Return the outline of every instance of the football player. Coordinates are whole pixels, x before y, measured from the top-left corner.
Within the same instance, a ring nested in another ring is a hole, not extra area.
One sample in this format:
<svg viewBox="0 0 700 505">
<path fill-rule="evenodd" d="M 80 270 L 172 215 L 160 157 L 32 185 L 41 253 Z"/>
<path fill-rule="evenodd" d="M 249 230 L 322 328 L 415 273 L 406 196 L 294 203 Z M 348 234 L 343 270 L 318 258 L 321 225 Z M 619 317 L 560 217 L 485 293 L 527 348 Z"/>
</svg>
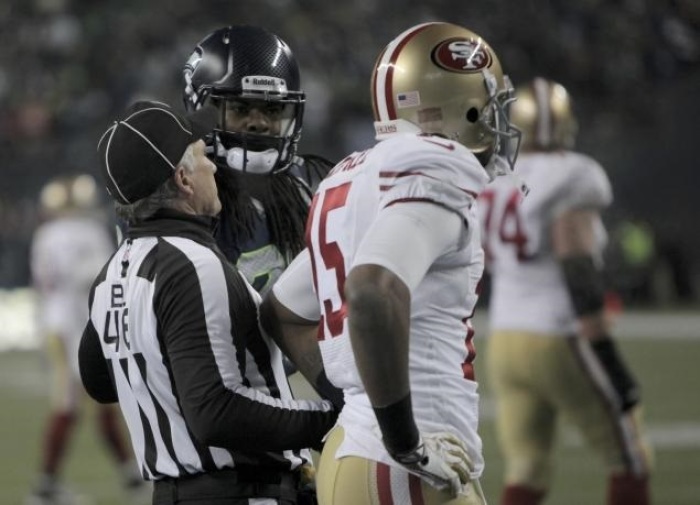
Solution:
<svg viewBox="0 0 700 505">
<path fill-rule="evenodd" d="M 577 127 L 570 96 L 562 85 L 540 77 L 518 88 L 510 109 L 511 121 L 524 132 L 517 172 L 531 191 L 524 200 L 512 186 L 497 179 L 479 197 L 482 238 L 492 283 L 489 311 L 491 334 L 489 338 L 488 366 L 497 403 L 497 434 L 505 460 L 505 485 L 500 505 L 535 505 L 542 502 L 550 485 L 555 434 L 560 417 L 571 421 L 609 470 L 607 505 L 649 504 L 648 480 L 650 464 L 649 448 L 642 438 L 638 385 L 619 352 L 605 317 L 601 259 L 606 237 L 600 214 L 612 201 L 611 185 L 602 167 L 590 157 L 573 151 Z"/>
<path fill-rule="evenodd" d="M 31 270 L 33 283 L 37 296 L 37 321 L 49 360 L 51 375 L 50 409 L 43 438 L 40 474 L 31 493 L 26 500 L 27 505 L 44 505 L 73 502 L 74 494 L 61 484 L 61 472 L 65 466 L 70 443 L 79 420 L 83 390 L 78 371 L 78 348 L 83 328 L 88 318 L 87 306 L 90 283 L 116 248 L 105 220 L 101 216 L 96 182 L 90 175 L 56 177 L 45 186 L 40 195 L 40 210 L 44 221 L 34 232 L 31 249 Z M 143 503 L 150 498 L 150 491 L 140 476 L 130 448 L 121 431 L 121 418 L 118 410 L 108 404 L 97 407 L 96 419 L 98 430 L 117 465 L 130 502 Z"/>
<path fill-rule="evenodd" d="M 256 26 L 228 26 L 213 31 L 197 44 L 183 69 L 185 107 L 189 110 L 200 109 L 206 102 L 214 105 L 219 109 L 220 121 L 209 142 L 209 156 L 217 165 L 216 179 L 223 208 L 216 234 L 217 242 L 226 256 L 261 294 L 265 294 L 291 259 L 304 247 L 303 234 L 309 204 L 314 190 L 333 164 L 318 155 L 297 155 L 297 145 L 301 137 L 305 99 L 297 62 L 289 46 L 276 35 Z"/>
<path fill-rule="evenodd" d="M 298 155 L 297 148 L 301 137 L 306 97 L 302 87 L 298 63 L 289 45 L 278 36 L 260 27 L 242 25 L 222 27 L 205 36 L 195 47 L 183 68 L 185 108 L 190 111 L 199 109 L 206 104 L 213 104 L 219 110 L 219 123 L 207 142 L 208 156 L 217 166 L 215 177 L 222 206 L 215 235 L 218 246 L 252 286 L 263 296 L 268 291 L 288 264 L 304 247 L 304 228 L 312 195 L 333 164 L 321 156 L 310 154 Z M 326 385 L 320 392 L 328 399 L 336 403 L 343 400 L 335 388 Z M 297 370 L 286 356 L 283 363 L 288 376 Z M 313 467 L 304 468 L 304 473 L 313 481 Z"/>
<path fill-rule="evenodd" d="M 477 34 L 454 24 L 435 22 L 412 26 L 388 44 L 377 60 L 371 81 L 377 145 L 368 150 L 351 154 L 334 167 L 315 195 L 307 227 L 307 250 L 296 258 L 274 287 L 263 308 L 263 322 L 293 355 L 301 371 L 314 382 L 328 381 L 343 390 L 345 403 L 337 425 L 328 436 L 319 462 L 318 497 L 321 505 L 418 504 L 484 505 L 485 500 L 478 481 L 484 468 L 481 440 L 477 432 L 479 396 L 474 371 L 475 349 L 471 321 L 484 264 L 475 205 L 477 196 L 494 175 L 511 169 L 497 154 L 501 146 L 517 139 L 519 132 L 511 128 L 504 111 L 513 90 L 492 47 Z"/>
</svg>

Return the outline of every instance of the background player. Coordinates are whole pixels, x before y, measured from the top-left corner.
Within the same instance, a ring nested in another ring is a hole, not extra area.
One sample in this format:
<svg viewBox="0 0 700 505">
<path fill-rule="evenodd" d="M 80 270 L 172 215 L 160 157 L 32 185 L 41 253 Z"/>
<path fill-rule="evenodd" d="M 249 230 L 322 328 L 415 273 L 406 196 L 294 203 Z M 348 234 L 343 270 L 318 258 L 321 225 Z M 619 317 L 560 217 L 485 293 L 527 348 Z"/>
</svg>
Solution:
<svg viewBox="0 0 700 505">
<path fill-rule="evenodd" d="M 32 492 L 25 502 L 32 505 L 72 503 L 76 497 L 60 484 L 61 476 L 70 442 L 78 422 L 83 391 L 78 372 L 78 346 L 88 315 L 87 308 L 89 287 L 94 277 L 112 253 L 116 245 L 110 235 L 106 217 L 100 209 L 96 183 L 90 175 L 57 177 L 46 185 L 40 195 L 41 210 L 45 221 L 34 233 L 31 251 L 31 267 L 34 287 L 38 297 L 38 327 L 43 336 L 51 370 L 50 410 L 44 433 L 40 475 Z M 96 417 L 98 431 L 117 464 L 131 501 L 144 500 L 148 492 L 121 432 L 121 418 L 117 409 L 106 405 L 97 408 Z"/>
<path fill-rule="evenodd" d="M 281 323 L 268 329 L 291 350 L 306 336 L 304 347 L 296 356 L 296 364 L 312 379 L 320 373 L 314 330 L 320 320 L 318 336 L 326 372 L 333 385 L 343 388 L 345 403 L 337 425 L 327 438 L 319 464 L 317 484 L 320 504 L 419 503 L 484 504 L 479 482 L 484 466 L 477 426 L 479 397 L 473 369 L 475 353 L 470 322 L 484 265 L 474 203 L 490 177 L 508 167 L 496 154 L 503 140 L 517 139 L 518 133 L 510 128 L 504 109 L 513 91 L 492 48 L 474 32 L 449 23 L 426 23 L 407 29 L 387 46 L 377 61 L 372 78 L 372 94 L 378 145 L 344 158 L 321 184 L 315 196 L 307 228 L 309 253 L 299 255 L 275 286 L 265 306 L 266 320 Z"/>
<path fill-rule="evenodd" d="M 610 183 L 600 164 L 588 157 L 572 151 L 577 127 L 569 95 L 562 85 L 539 77 L 517 89 L 517 99 L 511 106 L 511 121 L 523 131 L 523 143 L 516 171 L 531 190 L 525 199 L 506 181 L 496 180 L 480 195 L 479 204 L 488 269 L 492 277 L 488 363 L 498 407 L 497 432 L 506 463 L 505 488 L 501 498 L 501 505 L 534 505 L 542 502 L 551 482 L 553 444 L 559 417 L 565 417 L 580 430 L 586 442 L 599 454 L 609 471 L 608 505 L 648 505 L 649 452 L 641 437 L 639 395 L 637 384 L 617 350 L 604 315 L 601 255 L 605 244 L 605 232 L 599 213 L 612 202 Z"/>
</svg>

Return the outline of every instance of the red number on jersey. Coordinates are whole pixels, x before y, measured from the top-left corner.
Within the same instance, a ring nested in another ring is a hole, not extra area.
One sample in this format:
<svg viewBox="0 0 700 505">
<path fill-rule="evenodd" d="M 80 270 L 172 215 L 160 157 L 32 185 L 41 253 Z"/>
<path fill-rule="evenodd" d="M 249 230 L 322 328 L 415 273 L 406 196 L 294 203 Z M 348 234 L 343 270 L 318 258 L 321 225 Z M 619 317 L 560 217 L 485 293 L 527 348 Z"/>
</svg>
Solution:
<svg viewBox="0 0 700 505">
<path fill-rule="evenodd" d="M 515 248 L 518 261 L 524 261 L 529 259 L 526 249 L 528 240 L 518 212 L 519 204 L 522 197 L 518 190 L 514 189 L 507 199 L 501 215 L 496 217 L 494 211 L 495 193 L 491 190 L 487 189 L 480 194 L 479 201 L 486 205 L 484 223 L 485 235 L 482 240 L 487 263 L 492 260 L 491 240 L 497 239 L 506 244 L 510 244 Z M 493 223 L 495 218 L 498 223 Z"/>
<path fill-rule="evenodd" d="M 341 301 L 340 307 L 334 311 L 332 299 L 323 299 L 323 307 L 318 338 L 324 340 L 323 328 L 325 322 L 332 337 L 336 337 L 342 333 L 346 310 L 346 305 L 344 297 L 344 284 L 346 280 L 346 275 L 343 255 L 336 241 L 329 242 L 327 238 L 327 221 L 328 213 L 345 205 L 351 183 L 345 183 L 315 196 L 309 214 L 306 241 L 311 255 L 314 283 L 317 294 L 319 291 L 315 249 L 311 237 L 312 219 L 316 212 L 316 208 L 320 197 L 322 201 L 319 213 L 318 227 L 319 237 L 318 252 L 323 261 L 324 266 L 326 270 L 334 270 L 338 297 Z"/>
</svg>

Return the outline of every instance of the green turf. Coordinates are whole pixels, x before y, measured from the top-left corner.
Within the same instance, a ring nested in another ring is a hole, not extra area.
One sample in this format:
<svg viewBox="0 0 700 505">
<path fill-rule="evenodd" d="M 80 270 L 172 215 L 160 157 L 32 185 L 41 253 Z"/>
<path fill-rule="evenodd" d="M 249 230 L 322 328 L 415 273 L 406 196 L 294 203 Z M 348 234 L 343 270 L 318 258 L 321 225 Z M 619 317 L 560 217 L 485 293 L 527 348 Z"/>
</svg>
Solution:
<svg viewBox="0 0 700 505">
<path fill-rule="evenodd" d="M 654 505 L 700 505 L 700 404 L 698 392 L 700 388 L 700 339 L 694 340 L 624 340 L 621 347 L 642 381 L 646 406 L 646 419 L 653 435 L 656 452 L 656 466 L 652 484 Z M 36 474 L 39 457 L 41 431 L 47 407 L 46 382 L 46 367 L 39 352 L 0 352 L 0 400 L 2 407 L 0 418 L 0 505 L 20 505 Z M 90 409 L 85 409 L 81 426 L 72 446 L 65 471 L 66 479 L 72 486 L 93 497 L 97 505 L 114 505 L 128 502 L 121 493 L 113 467 L 95 434 Z M 557 453 L 556 480 L 546 505 L 595 505 L 604 503 L 604 473 L 599 462 L 577 442 L 573 433 L 565 430 Z M 493 424 L 487 415 L 481 426 L 487 467 L 482 483 L 491 505 L 497 504 L 501 467 L 498 451 L 494 441 Z M 477 369 L 484 362 L 485 346 L 481 345 Z M 483 382 L 482 393 L 488 399 L 488 384 Z"/>
</svg>

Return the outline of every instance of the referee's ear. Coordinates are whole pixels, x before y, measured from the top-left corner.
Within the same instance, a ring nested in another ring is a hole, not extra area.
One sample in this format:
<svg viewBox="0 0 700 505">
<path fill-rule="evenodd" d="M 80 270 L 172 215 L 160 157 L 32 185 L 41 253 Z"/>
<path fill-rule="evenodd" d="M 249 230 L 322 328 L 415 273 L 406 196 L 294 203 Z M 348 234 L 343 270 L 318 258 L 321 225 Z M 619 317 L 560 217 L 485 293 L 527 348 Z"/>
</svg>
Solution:
<svg viewBox="0 0 700 505">
<path fill-rule="evenodd" d="M 176 185 L 181 192 L 188 198 L 193 196 L 195 191 L 194 186 L 194 182 L 191 173 L 182 165 L 178 165 L 173 176 Z"/>
</svg>

